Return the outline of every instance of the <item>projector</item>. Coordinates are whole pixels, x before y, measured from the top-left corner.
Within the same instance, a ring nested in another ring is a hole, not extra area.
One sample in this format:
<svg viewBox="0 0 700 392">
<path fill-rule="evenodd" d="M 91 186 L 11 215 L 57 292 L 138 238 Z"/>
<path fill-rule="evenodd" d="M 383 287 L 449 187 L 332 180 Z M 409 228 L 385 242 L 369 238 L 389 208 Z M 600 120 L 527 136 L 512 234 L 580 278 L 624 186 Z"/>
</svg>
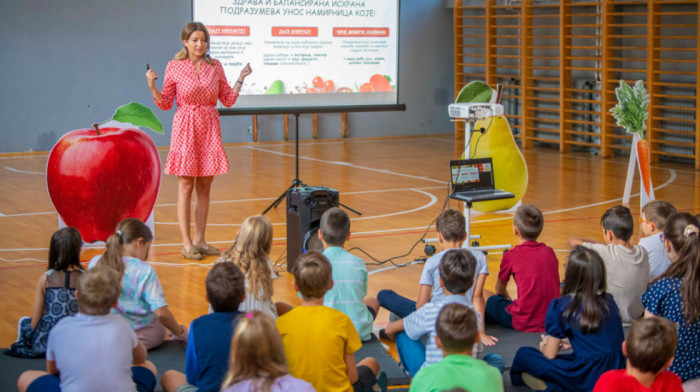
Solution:
<svg viewBox="0 0 700 392">
<path fill-rule="evenodd" d="M 498 116 L 503 115 L 504 111 L 503 105 L 492 103 L 456 103 L 448 105 L 448 112 L 451 118 L 458 118 L 465 119 L 469 121 L 475 121 L 479 119 L 494 116 Z"/>
</svg>

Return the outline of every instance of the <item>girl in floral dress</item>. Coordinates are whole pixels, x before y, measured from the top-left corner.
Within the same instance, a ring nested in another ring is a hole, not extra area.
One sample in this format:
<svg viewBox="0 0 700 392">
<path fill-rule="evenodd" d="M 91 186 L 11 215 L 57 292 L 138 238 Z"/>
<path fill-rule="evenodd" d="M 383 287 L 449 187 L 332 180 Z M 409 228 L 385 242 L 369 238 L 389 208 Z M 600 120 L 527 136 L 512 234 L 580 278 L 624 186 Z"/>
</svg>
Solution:
<svg viewBox="0 0 700 392">
<path fill-rule="evenodd" d="M 32 317 L 24 317 L 20 319 L 18 329 L 19 333 L 18 340 L 5 352 L 7 355 L 32 358 L 45 356 L 48 333 L 62 318 L 74 315 L 78 310 L 75 291 L 83 271 L 80 261 L 82 238 L 78 230 L 72 227 L 65 227 L 57 231 L 52 235 L 50 245 L 47 271 L 39 277 L 33 309 Z"/>
</svg>

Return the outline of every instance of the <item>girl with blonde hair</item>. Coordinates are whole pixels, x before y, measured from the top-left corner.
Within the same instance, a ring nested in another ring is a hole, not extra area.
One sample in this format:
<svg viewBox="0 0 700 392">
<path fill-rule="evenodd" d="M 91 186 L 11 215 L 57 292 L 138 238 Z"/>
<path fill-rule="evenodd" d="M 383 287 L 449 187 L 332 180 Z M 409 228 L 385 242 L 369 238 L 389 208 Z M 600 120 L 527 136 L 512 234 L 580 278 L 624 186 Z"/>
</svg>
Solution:
<svg viewBox="0 0 700 392">
<path fill-rule="evenodd" d="M 247 218 L 242 224 L 233 245 L 226 251 L 222 253 L 217 262 L 232 262 L 243 272 L 245 279 L 246 297 L 239 307 L 238 311 L 245 312 L 258 310 L 276 319 L 278 315 L 278 309 L 272 300 L 273 288 L 273 281 L 276 277 L 272 263 L 269 257 L 272 245 L 273 232 L 272 225 L 268 218 L 261 215 L 256 215 Z"/>
<path fill-rule="evenodd" d="M 222 392 L 283 392 L 287 391 L 302 392 L 309 392 L 314 391 L 313 386 L 305 381 L 292 377 L 289 372 L 281 338 L 272 318 L 258 311 L 254 311 L 241 316 L 234 331 L 231 345 L 229 369 L 222 385 Z"/>
<path fill-rule="evenodd" d="M 128 218 L 118 224 L 115 232 L 107 238 L 105 254 L 96 256 L 88 264 L 88 269 L 92 269 L 98 265 L 112 268 L 120 274 L 122 281 L 122 291 L 119 297 L 117 307 L 111 311 L 124 317 L 145 347 L 149 350 L 158 346 L 165 340 L 165 328 L 171 331 L 171 338 L 183 341 L 187 341 L 187 327 L 179 324 L 169 309 L 157 274 L 151 265 L 146 262 L 153 236 L 149 228 L 141 220 L 134 218 Z"/>
</svg>

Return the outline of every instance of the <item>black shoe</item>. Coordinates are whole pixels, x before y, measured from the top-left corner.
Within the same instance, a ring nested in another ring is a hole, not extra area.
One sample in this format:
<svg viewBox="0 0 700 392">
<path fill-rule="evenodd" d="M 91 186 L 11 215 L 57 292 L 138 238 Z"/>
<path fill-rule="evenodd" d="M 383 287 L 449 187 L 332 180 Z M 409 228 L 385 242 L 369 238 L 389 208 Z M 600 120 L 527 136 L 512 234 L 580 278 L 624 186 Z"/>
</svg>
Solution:
<svg viewBox="0 0 700 392">
<path fill-rule="evenodd" d="M 380 329 L 379 332 L 379 337 L 382 339 L 388 340 L 392 342 L 396 340 L 392 338 L 386 333 L 385 329 Z"/>
</svg>

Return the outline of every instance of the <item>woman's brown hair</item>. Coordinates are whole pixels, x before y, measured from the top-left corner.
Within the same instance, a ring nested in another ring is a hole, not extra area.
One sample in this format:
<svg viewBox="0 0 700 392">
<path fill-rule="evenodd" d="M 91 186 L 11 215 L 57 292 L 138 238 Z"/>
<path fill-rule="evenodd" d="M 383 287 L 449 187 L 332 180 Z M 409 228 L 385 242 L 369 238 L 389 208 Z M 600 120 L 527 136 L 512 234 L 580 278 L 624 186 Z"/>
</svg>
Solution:
<svg viewBox="0 0 700 392">
<path fill-rule="evenodd" d="M 191 35 L 196 31 L 202 31 L 205 35 L 207 46 L 207 51 L 209 48 L 210 40 L 210 36 L 206 27 L 203 23 L 199 22 L 191 22 L 185 25 L 181 33 L 181 41 L 187 41 Z M 175 60 L 180 60 L 189 58 L 189 53 L 187 48 L 183 47 L 174 57 Z M 212 60 L 206 55 L 202 58 L 207 64 L 211 64 Z"/>
</svg>

